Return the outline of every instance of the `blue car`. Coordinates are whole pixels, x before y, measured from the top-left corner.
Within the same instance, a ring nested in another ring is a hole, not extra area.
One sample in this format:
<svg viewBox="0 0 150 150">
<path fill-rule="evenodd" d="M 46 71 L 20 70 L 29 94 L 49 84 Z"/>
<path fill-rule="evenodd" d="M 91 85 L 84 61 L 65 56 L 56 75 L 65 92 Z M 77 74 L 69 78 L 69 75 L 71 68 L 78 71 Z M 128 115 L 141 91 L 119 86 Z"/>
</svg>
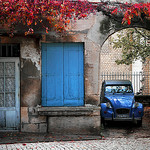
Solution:
<svg viewBox="0 0 150 150">
<path fill-rule="evenodd" d="M 135 102 L 134 94 L 132 86 L 132 83 L 128 80 L 107 80 L 102 83 L 101 95 L 100 97 L 101 115 L 101 123 L 105 125 L 105 122 L 109 120 L 114 121 L 131 121 L 135 122 L 136 121 L 138 126 L 140 126 L 142 125 L 142 121 L 143 113 L 144 113 L 143 106 L 141 103 Z"/>
</svg>

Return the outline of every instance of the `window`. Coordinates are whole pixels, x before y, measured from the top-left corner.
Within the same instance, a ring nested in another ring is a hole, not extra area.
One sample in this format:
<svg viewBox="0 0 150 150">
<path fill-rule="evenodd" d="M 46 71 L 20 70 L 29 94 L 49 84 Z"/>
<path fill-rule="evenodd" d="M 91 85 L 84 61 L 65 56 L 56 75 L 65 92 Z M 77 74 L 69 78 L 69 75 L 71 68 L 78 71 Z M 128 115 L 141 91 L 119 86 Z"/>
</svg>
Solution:
<svg viewBox="0 0 150 150">
<path fill-rule="evenodd" d="M 18 44 L 0 44 L 0 57 L 19 57 L 20 55 L 20 45 Z"/>
<path fill-rule="evenodd" d="M 108 93 L 132 93 L 133 92 L 132 87 L 131 85 L 108 85 L 110 86 L 106 86 L 105 92 Z"/>
</svg>

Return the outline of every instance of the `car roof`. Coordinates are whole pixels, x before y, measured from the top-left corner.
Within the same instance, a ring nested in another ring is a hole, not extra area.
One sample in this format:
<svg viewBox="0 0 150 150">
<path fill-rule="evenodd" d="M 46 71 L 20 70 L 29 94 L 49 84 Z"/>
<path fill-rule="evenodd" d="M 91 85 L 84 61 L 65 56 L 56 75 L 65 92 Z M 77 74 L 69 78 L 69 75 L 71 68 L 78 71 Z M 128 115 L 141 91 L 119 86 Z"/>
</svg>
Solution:
<svg viewBox="0 0 150 150">
<path fill-rule="evenodd" d="M 117 84 L 122 85 L 131 85 L 131 81 L 127 80 L 105 80 L 104 83 L 106 85 L 119 85 Z"/>
</svg>

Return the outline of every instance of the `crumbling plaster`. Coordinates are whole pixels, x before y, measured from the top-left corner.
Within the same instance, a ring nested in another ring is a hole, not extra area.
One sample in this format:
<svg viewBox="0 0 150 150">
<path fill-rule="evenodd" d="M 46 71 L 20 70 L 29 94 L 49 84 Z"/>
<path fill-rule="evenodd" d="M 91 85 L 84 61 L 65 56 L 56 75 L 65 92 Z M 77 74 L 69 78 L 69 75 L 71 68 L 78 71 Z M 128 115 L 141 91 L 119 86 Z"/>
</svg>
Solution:
<svg viewBox="0 0 150 150">
<path fill-rule="evenodd" d="M 31 60 L 35 65 L 38 71 L 39 70 L 40 72 L 41 68 L 40 61 L 41 55 L 40 57 L 41 53 L 40 55 L 41 52 L 40 51 L 40 47 L 36 46 L 39 44 L 35 42 L 39 42 L 37 41 L 36 41 L 33 39 L 25 39 L 21 44 L 21 57 L 22 59 Z M 22 65 L 21 68 L 23 67 Z"/>
</svg>

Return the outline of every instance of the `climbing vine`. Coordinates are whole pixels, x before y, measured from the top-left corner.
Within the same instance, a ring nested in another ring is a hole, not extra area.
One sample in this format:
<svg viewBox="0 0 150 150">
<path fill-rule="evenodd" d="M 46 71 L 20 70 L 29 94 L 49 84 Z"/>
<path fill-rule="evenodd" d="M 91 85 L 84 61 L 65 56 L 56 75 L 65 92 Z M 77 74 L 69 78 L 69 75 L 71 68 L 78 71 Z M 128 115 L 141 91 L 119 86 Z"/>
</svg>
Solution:
<svg viewBox="0 0 150 150">
<path fill-rule="evenodd" d="M 25 33 L 25 35 L 30 34 L 34 32 L 34 29 L 41 27 L 45 29 L 46 33 L 48 33 L 48 31 L 55 30 L 59 32 L 60 32 L 64 31 L 66 27 L 70 22 L 71 19 L 76 20 L 74 19 L 79 19 L 87 17 L 88 14 L 94 12 L 94 6 L 87 1 L 85 0 L 72 1 L 66 0 L 0 0 L 0 24 L 2 24 L 5 28 L 9 28 L 12 33 L 12 35 L 15 30 L 16 26 L 21 25 L 22 25 L 28 29 Z"/>
<path fill-rule="evenodd" d="M 50 31 L 54 30 L 58 32 L 63 32 L 67 29 L 66 28 L 72 19 L 73 20 L 89 17 L 87 16 L 91 13 L 95 13 L 97 11 L 102 11 L 105 15 L 116 18 L 122 19 L 123 24 L 128 23 L 126 24 L 130 25 L 133 19 L 137 17 L 141 20 L 143 21 L 143 17 L 149 20 L 150 16 L 150 3 L 134 3 L 136 4 L 126 3 L 112 2 L 108 1 L 106 2 L 102 1 L 97 3 L 86 0 L 75 0 L 77 1 L 69 0 L 0 0 L 0 23 L 9 33 L 13 35 L 18 27 L 25 28 L 25 35 L 31 34 L 35 32 L 35 30 L 39 30 L 44 29 L 47 34 Z"/>
<path fill-rule="evenodd" d="M 115 8 L 112 12 L 112 14 L 117 14 L 115 15 L 123 14 L 122 24 L 123 23 L 128 23 L 126 24 L 130 25 L 132 20 L 137 17 L 138 17 L 142 22 L 144 18 L 150 20 L 150 3 L 137 3 L 133 4 L 129 3 L 126 3 L 121 5 L 120 3 L 119 7 Z"/>
</svg>

